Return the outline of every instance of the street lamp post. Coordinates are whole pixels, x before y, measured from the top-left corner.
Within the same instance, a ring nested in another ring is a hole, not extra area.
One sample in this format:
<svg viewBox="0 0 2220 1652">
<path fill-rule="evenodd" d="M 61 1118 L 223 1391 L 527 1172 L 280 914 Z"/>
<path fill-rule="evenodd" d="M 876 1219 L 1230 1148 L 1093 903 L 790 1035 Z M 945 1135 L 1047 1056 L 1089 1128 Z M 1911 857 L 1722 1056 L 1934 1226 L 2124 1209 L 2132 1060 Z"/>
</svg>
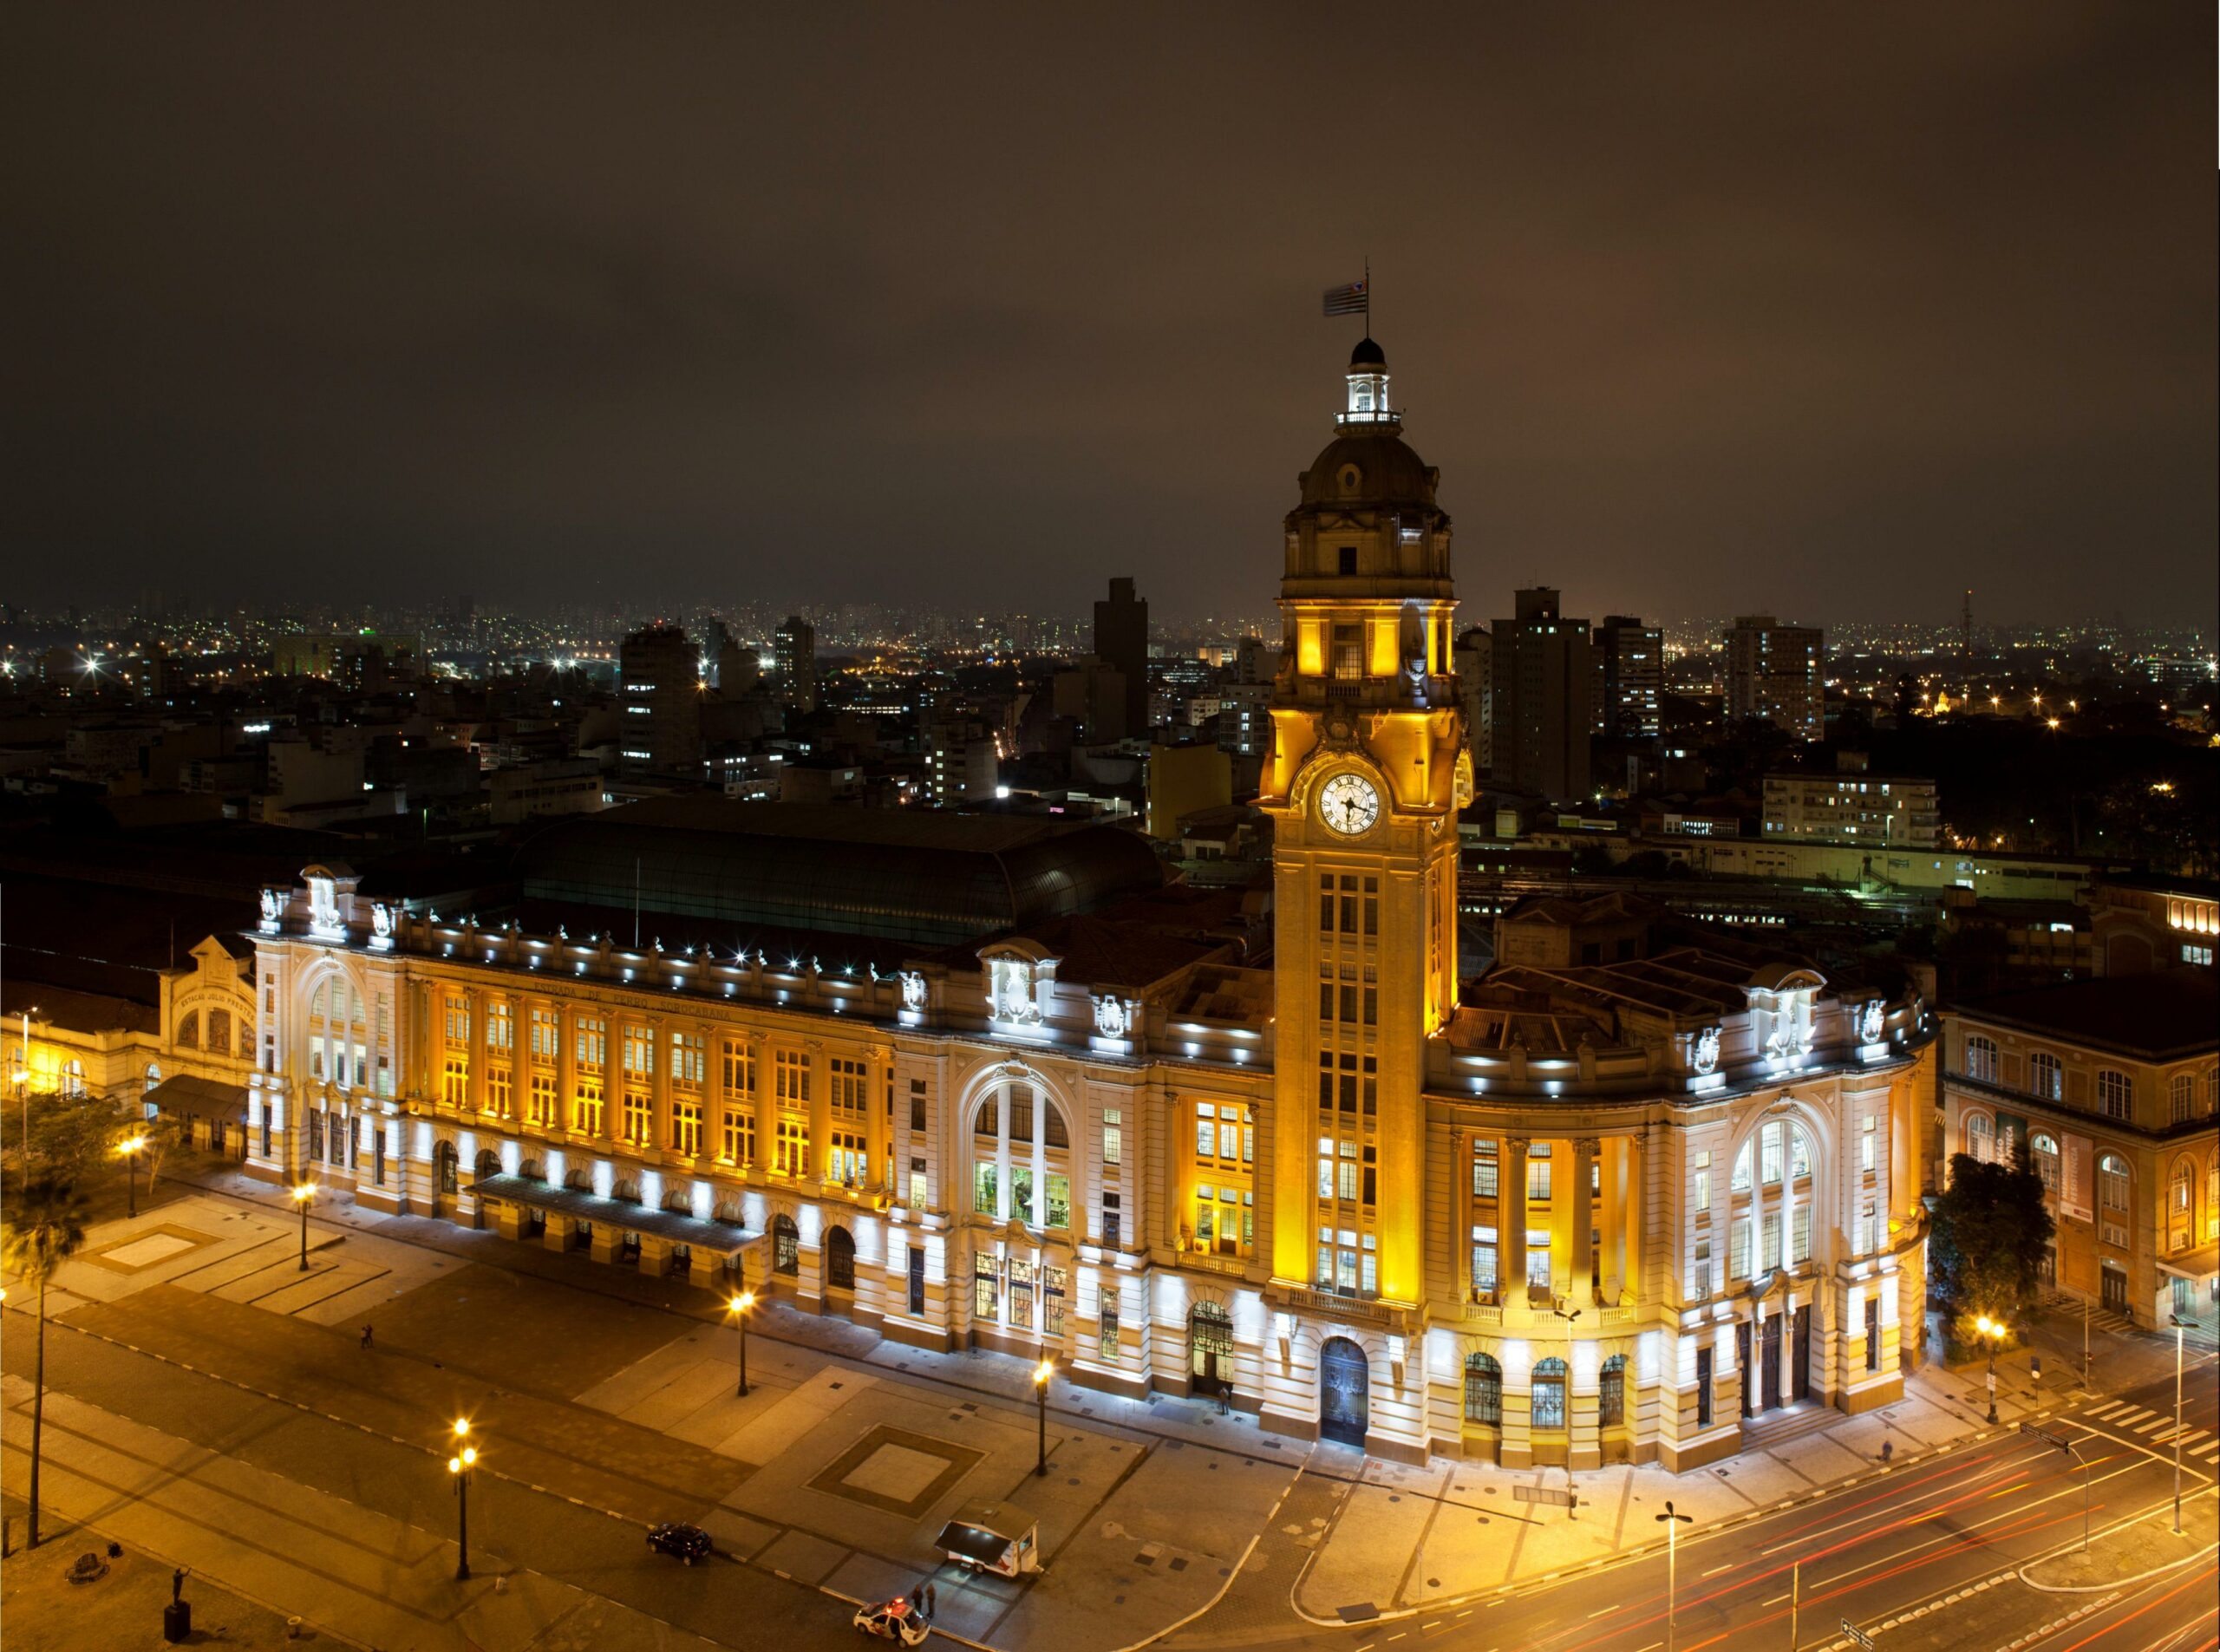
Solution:
<svg viewBox="0 0 2220 1652">
<path fill-rule="evenodd" d="M 1054 1361 L 1043 1358 L 1032 1373 L 1036 1393 L 1036 1405 L 1038 1432 L 1038 1453 L 1035 1472 L 1037 1476 L 1045 1476 L 1048 1472 L 1046 1459 L 1045 1413 L 1048 1388 L 1054 1371 Z"/>
<path fill-rule="evenodd" d="M 456 1453 L 448 1459 L 447 1467 L 454 1483 L 459 1511 L 459 1558 L 456 1581 L 467 1581 L 471 1577 L 467 1546 L 467 1495 L 473 1470 L 479 1455 L 475 1448 L 467 1443 L 470 1427 L 467 1419 L 458 1419 L 454 1427 L 454 1435 L 460 1444 Z"/>
<path fill-rule="evenodd" d="M 1673 1652 L 1675 1639 L 1675 1616 L 1676 1589 L 1676 1567 L 1677 1527 L 1679 1524 L 1692 1523 L 1693 1517 L 1677 1514 L 1673 1501 L 1668 1500 L 1665 1505 L 1665 1512 L 1655 1517 L 1656 1520 L 1668 1525 L 1668 1619 L 1665 1640 L 1665 1652 Z"/>
<path fill-rule="evenodd" d="M 134 1134 L 120 1142 L 118 1150 L 127 1161 L 127 1217 L 135 1218 L 135 1160 L 146 1144 L 144 1134 Z"/>
<path fill-rule="evenodd" d="M 1987 1378 L 1988 1403 L 1987 1423 L 1995 1426 L 1999 1421 L 1996 1394 L 1996 1345 L 2007 1329 L 2003 1324 L 1983 1315 L 1977 1317 L 1975 1328 L 1978 1334 L 1982 1337 L 1988 1351 Z"/>
<path fill-rule="evenodd" d="M 736 1317 L 739 1328 L 739 1371 L 737 1394 L 739 1397 L 746 1397 L 750 1391 L 748 1377 L 747 1354 L 748 1318 L 755 1301 L 754 1293 L 750 1290 L 743 1290 L 728 1299 L 728 1309 Z"/>
<path fill-rule="evenodd" d="M 2182 1535 L 2182 1458 L 2184 1342 L 2185 1329 L 2191 1322 L 2175 1312 L 2169 1316 L 2177 1334 L 2176 1407 L 2172 1440 L 2174 1463 L 2173 1513 L 2173 1533 Z"/>
<path fill-rule="evenodd" d="M 308 1248 L 308 1220 L 310 1206 L 315 1193 L 314 1184 L 305 1182 L 294 1185 L 291 1194 L 299 1209 L 301 1217 L 299 1262 L 299 1271 L 309 1271 Z"/>
</svg>

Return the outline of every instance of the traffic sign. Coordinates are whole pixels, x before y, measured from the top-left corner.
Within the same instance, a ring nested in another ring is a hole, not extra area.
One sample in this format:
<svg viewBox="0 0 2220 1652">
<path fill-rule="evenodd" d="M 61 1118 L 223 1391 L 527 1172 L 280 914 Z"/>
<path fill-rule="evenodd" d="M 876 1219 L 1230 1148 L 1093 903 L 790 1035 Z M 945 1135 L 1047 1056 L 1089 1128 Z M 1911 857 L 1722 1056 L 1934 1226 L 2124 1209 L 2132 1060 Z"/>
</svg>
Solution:
<svg viewBox="0 0 2220 1652">
<path fill-rule="evenodd" d="M 1851 1642 L 1866 1652 L 1872 1652 L 1874 1643 L 1871 1636 L 1858 1628 L 1845 1617 L 1841 1620 L 1842 1629 Z"/>
</svg>

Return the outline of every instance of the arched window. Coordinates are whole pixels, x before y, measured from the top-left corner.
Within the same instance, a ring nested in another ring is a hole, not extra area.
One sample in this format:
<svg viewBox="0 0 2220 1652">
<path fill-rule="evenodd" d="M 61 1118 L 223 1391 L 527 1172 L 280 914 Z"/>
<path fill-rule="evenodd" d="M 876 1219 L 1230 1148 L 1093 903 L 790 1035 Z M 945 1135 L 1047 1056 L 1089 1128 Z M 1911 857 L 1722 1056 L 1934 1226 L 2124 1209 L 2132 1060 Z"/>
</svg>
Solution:
<svg viewBox="0 0 2220 1652">
<path fill-rule="evenodd" d="M 2170 1081 L 2170 1121 L 2175 1123 L 2189 1122 L 2195 1115 L 2195 1082 L 2192 1075 L 2185 1071 L 2173 1075 Z"/>
<path fill-rule="evenodd" d="M 2194 1204 L 2195 1181 L 2194 1166 L 2190 1158 L 2184 1154 L 2176 1161 L 2170 1180 L 2168 1200 L 2168 1230 L 2170 1248 L 2178 1250 L 2190 1249 L 2194 1242 Z"/>
<path fill-rule="evenodd" d="M 800 1231 L 791 1216 L 781 1213 L 774 1217 L 772 1224 L 774 1272 L 790 1277 L 799 1275 Z"/>
<path fill-rule="evenodd" d="M 1533 1368 L 1531 1387 L 1531 1426 L 1537 1429 L 1562 1429 L 1566 1427 L 1567 1366 L 1564 1360 L 1552 1356 L 1538 1361 Z"/>
<path fill-rule="evenodd" d="M 826 1232 L 825 1247 L 826 1261 L 827 1283 L 833 1288 L 853 1290 L 856 1283 L 856 1249 L 853 1238 L 846 1226 L 835 1224 Z"/>
<path fill-rule="evenodd" d="M 2132 1111 L 2132 1081 L 2129 1074 L 2119 1069 L 2100 1069 L 2097 1075 L 2097 1089 L 2101 1109 L 2106 1118 L 2123 1121 L 2131 1120 Z"/>
<path fill-rule="evenodd" d="M 1603 1361 L 1599 1372 L 1599 1427 L 1605 1428 L 1623 1427 L 1624 1423 L 1624 1388 L 1625 1360 L 1623 1355 L 1615 1355 Z"/>
<path fill-rule="evenodd" d="M 2220 1147 L 2208 1152 L 2205 1172 L 2205 1192 L 2204 1236 L 2208 1242 L 2220 1237 Z"/>
<path fill-rule="evenodd" d="M 435 1152 L 436 1185 L 441 1194 L 455 1194 L 459 1190 L 459 1156 L 457 1149 L 452 1143 L 441 1142 Z"/>
<path fill-rule="evenodd" d="M 481 1150 L 476 1156 L 473 1175 L 473 1182 L 482 1182 L 500 1173 L 500 1160 L 498 1153 L 491 1150 Z"/>
<path fill-rule="evenodd" d="M 73 1058 L 65 1062 L 62 1072 L 62 1093 L 66 1097 L 75 1098 L 85 1095 L 84 1068 L 82 1060 Z"/>
<path fill-rule="evenodd" d="M 2061 1169 L 2059 1146 L 2055 1138 L 2047 1133 L 2036 1132 L 2031 1137 L 2031 1154 L 2034 1167 L 2042 1182 L 2047 1198 L 2054 1201 L 2060 1194 Z"/>
<path fill-rule="evenodd" d="M 1001 1083 L 981 1101 L 975 1119 L 973 1188 L 975 1211 L 999 1221 L 1015 1219 L 1033 1228 L 1068 1229 L 1071 1224 L 1069 1139 L 1066 1123 L 1055 1104 L 1033 1084 L 1022 1081 Z M 1035 1116 L 1043 1117 L 1042 1127 L 1035 1129 Z"/>
<path fill-rule="evenodd" d="M 2032 1094 L 2040 1100 L 2062 1100 L 2064 1093 L 2062 1065 L 2055 1056 L 2047 1052 L 2037 1051 L 2032 1055 L 2030 1065 Z"/>
<path fill-rule="evenodd" d="M 2128 1213 L 2130 1207 L 2131 1184 L 2127 1163 L 2120 1155 L 2106 1153 L 2099 1159 L 2098 1172 L 2100 1211 L 2100 1237 L 2105 1244 L 2124 1248 L 2128 1243 Z"/>
<path fill-rule="evenodd" d="M 332 979 L 317 989 L 310 1002 L 308 1030 L 310 1077 L 323 1079 L 341 1087 L 362 1087 L 369 1084 L 367 1020 L 362 999 L 344 979 Z"/>
<path fill-rule="evenodd" d="M 1986 1113 L 1971 1113 L 1966 1118 L 1966 1152 L 1982 1163 L 1993 1162 L 1995 1157 L 1993 1120 Z"/>
<path fill-rule="evenodd" d="M 149 1063 L 145 1073 L 144 1087 L 147 1092 L 150 1093 L 159 1086 L 162 1078 L 160 1068 L 158 1063 Z"/>
<path fill-rule="evenodd" d="M 1965 1076 L 1975 1081 L 1992 1084 L 1996 1083 L 1998 1067 L 1998 1047 L 1992 1039 L 1975 1034 L 1967 1039 L 1965 1048 Z"/>
<path fill-rule="evenodd" d="M 198 1010 L 186 1013 L 179 1022 L 175 1041 L 177 1047 L 183 1048 L 198 1048 L 200 1045 L 200 1018 Z"/>
<path fill-rule="evenodd" d="M 1486 1353 L 1476 1352 L 1469 1355 L 1465 1364 L 1464 1414 L 1466 1421 L 1499 1427 L 1502 1420 L 1502 1371 L 1499 1363 Z"/>
<path fill-rule="evenodd" d="M 232 1017 L 229 1011 L 222 1009 L 211 1009 L 206 1016 L 206 1048 L 210 1052 L 228 1055 L 232 1053 Z"/>
</svg>

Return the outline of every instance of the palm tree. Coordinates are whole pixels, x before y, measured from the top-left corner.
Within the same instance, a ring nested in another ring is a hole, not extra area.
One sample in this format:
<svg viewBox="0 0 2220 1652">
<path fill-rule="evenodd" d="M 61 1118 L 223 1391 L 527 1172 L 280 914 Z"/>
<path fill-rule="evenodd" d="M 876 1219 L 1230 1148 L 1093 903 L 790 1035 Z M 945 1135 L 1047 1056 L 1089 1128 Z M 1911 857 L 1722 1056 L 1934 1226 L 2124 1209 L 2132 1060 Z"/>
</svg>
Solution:
<svg viewBox="0 0 2220 1652">
<path fill-rule="evenodd" d="M 37 1323 L 27 1548 L 38 1545 L 47 1289 L 53 1273 L 82 1245 L 86 1237 L 84 1222 L 88 1201 L 68 1181 L 43 1176 L 22 1185 L 5 1226 L 3 1248 L 6 1268 L 37 1290 Z"/>
</svg>

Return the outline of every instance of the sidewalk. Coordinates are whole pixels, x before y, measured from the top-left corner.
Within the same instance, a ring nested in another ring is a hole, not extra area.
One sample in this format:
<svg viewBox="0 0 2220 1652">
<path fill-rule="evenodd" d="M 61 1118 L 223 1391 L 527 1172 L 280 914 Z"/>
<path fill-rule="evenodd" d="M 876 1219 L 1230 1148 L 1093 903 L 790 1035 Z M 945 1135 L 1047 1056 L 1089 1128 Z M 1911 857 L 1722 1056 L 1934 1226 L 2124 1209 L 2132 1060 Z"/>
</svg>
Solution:
<svg viewBox="0 0 2220 1652">
<path fill-rule="evenodd" d="M 4 1596 L 8 1652 L 84 1652 L 88 1649 L 159 1644 L 164 1609 L 172 1599 L 172 1562 L 128 1548 L 118 1557 L 107 1557 L 108 1535 L 81 1527 L 49 1525 L 48 1540 L 34 1551 L 16 1551 L 0 1568 L 0 1591 Z M 289 1637 L 285 1616 L 194 1576 L 185 1585 L 184 1597 L 192 1608 L 195 1637 L 253 1652 L 325 1652 L 357 1644 L 305 1625 L 298 1638 Z M 64 1576 L 75 1558 L 88 1550 L 100 1553 L 108 1570 L 94 1582 L 72 1584 Z"/>
</svg>

